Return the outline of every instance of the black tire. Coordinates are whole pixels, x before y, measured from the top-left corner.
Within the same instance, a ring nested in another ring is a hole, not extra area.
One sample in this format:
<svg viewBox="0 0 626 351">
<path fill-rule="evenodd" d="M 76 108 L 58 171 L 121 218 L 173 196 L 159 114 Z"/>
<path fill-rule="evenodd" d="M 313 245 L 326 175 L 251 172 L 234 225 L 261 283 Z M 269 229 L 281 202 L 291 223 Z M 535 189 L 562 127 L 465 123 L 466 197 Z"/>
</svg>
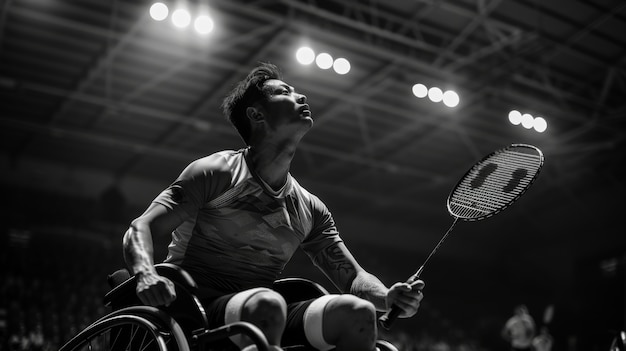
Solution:
<svg viewBox="0 0 626 351">
<path fill-rule="evenodd" d="M 131 351 L 135 350 L 158 351 L 188 351 L 189 347 L 185 337 L 177 323 L 163 315 L 161 311 L 155 310 L 159 313 L 153 313 L 152 308 L 141 307 L 135 312 L 136 308 L 133 307 L 114 312 L 100 319 L 82 331 L 63 346 L 59 351 L 77 351 L 88 350 L 92 351 L 117 350 Z"/>
</svg>

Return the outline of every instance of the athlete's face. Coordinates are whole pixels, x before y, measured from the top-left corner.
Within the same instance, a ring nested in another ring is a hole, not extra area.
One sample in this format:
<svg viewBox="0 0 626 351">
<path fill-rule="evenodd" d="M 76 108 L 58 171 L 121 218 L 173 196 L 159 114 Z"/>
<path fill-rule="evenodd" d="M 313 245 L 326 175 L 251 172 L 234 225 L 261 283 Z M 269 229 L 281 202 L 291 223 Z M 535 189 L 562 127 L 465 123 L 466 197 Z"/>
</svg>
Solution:
<svg viewBox="0 0 626 351">
<path fill-rule="evenodd" d="M 284 130 L 288 132 L 294 129 L 307 131 L 313 124 L 312 115 L 309 106 L 306 102 L 306 96 L 295 92 L 294 88 L 280 80 L 274 79 L 270 79 L 264 83 L 264 90 L 267 94 L 267 98 L 256 111 L 261 114 L 264 121 L 270 131 L 277 131 Z"/>
</svg>

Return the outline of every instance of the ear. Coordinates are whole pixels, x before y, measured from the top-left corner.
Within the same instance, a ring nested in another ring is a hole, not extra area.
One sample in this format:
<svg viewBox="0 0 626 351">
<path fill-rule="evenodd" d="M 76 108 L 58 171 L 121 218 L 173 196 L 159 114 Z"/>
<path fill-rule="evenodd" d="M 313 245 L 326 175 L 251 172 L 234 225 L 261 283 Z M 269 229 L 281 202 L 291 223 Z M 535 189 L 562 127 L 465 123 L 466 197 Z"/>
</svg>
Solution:
<svg viewBox="0 0 626 351">
<path fill-rule="evenodd" d="M 263 121 L 264 117 L 263 113 L 259 108 L 250 106 L 246 108 L 246 116 L 253 122 L 258 123 Z"/>
</svg>

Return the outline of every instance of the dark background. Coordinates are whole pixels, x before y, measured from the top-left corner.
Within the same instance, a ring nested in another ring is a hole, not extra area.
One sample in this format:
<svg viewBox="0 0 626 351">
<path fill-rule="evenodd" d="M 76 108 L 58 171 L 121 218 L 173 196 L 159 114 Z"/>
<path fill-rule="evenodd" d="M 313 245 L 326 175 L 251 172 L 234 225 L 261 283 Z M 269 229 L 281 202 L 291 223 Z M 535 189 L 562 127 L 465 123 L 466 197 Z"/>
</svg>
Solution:
<svg viewBox="0 0 626 351">
<path fill-rule="evenodd" d="M 61 340 L 81 326 L 81 320 L 102 313 L 97 306 L 106 274 L 123 265 L 119 241 L 128 223 L 191 161 L 216 151 L 244 146 L 220 113 L 219 104 L 228 90 L 260 60 L 280 65 L 286 81 L 307 96 L 316 122 L 297 153 L 291 171 L 301 184 L 324 200 L 334 214 L 343 238 L 362 264 L 388 284 L 405 279 L 416 270 L 452 222 L 444 205 L 449 191 L 469 167 L 487 153 L 513 143 L 530 143 L 542 149 L 547 161 L 537 181 L 521 199 L 505 212 L 480 223 L 460 223 L 421 276 L 428 283 L 420 316 L 397 324 L 398 333 L 416 340 L 444 340 L 453 345 L 471 339 L 491 350 L 501 349 L 500 329 L 517 304 L 526 304 L 538 324 L 547 305 L 556 306 L 551 326 L 559 350 L 604 350 L 612 332 L 625 329 L 625 243 L 623 224 L 626 67 L 626 4 L 617 0 L 590 1 L 462 0 L 434 1 L 233 1 L 189 2 L 192 14 L 207 6 L 216 23 L 214 32 L 204 37 L 148 18 L 148 1 L 49 1 L 15 0 L 0 3 L 0 189 L 3 195 L 3 238 L 5 337 L 25 322 L 27 329 L 52 314 L 68 300 L 68 288 L 79 292 L 86 276 L 93 277 L 92 289 L 75 296 L 94 298 L 92 311 L 77 310 L 75 317 L 45 332 Z M 349 59 L 353 68 L 346 76 L 295 63 L 294 52 L 302 44 Z M 412 96 L 410 89 L 415 82 L 458 91 L 462 101 L 453 109 Z M 547 119 L 548 130 L 542 134 L 509 124 L 506 116 L 512 108 Z M 284 274 L 311 276 L 329 285 L 300 254 Z M 49 284 L 46 295 L 27 298 L 20 291 L 38 291 Z M 46 308 L 58 296 L 62 302 Z"/>
</svg>

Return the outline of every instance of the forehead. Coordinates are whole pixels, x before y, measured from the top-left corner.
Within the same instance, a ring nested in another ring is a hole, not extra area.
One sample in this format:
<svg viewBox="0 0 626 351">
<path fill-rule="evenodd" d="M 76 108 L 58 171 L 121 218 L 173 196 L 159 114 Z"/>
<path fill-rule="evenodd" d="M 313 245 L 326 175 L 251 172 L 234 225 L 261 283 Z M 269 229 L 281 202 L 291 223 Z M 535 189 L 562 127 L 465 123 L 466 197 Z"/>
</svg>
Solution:
<svg viewBox="0 0 626 351">
<path fill-rule="evenodd" d="M 277 79 L 269 79 L 264 82 L 264 87 L 271 88 L 275 88 L 284 87 L 290 90 L 294 90 L 294 88 L 288 84 L 281 80 Z"/>
</svg>

